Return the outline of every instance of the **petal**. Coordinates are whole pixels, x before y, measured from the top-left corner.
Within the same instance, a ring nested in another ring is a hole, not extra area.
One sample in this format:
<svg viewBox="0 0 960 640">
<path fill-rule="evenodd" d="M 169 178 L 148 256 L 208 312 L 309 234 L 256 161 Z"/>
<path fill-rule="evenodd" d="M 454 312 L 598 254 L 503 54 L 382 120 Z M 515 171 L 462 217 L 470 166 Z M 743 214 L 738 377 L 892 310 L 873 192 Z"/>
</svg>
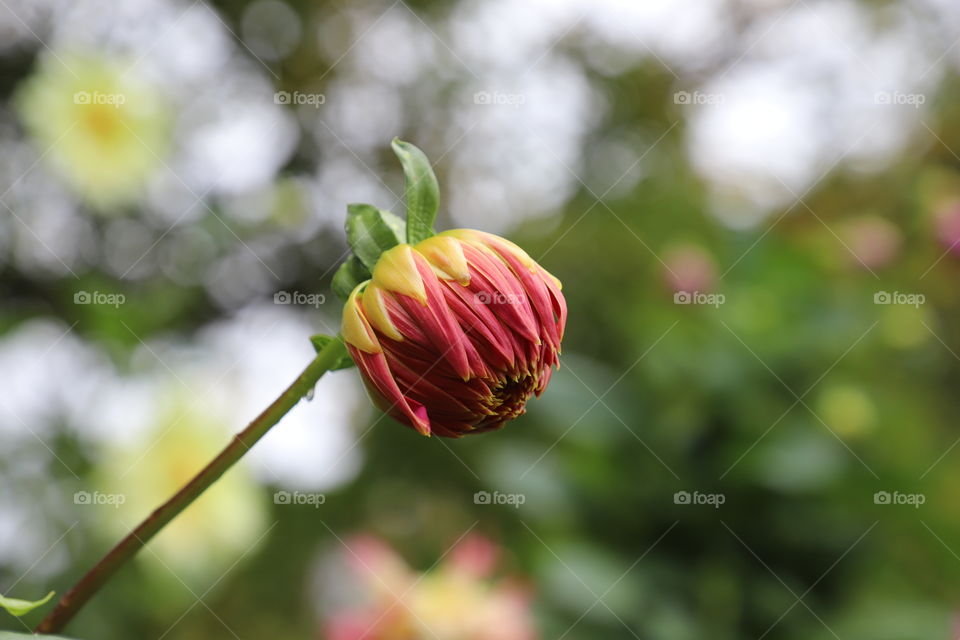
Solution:
<svg viewBox="0 0 960 640">
<path fill-rule="evenodd" d="M 415 259 L 417 255 L 409 244 L 400 244 L 382 253 L 373 271 L 373 281 L 381 288 L 408 296 L 417 300 L 422 304 L 427 303 L 422 274 Z M 431 274 L 431 278 L 436 277 Z"/>
<path fill-rule="evenodd" d="M 347 345 L 362 374 L 363 379 L 375 404 L 387 413 L 412 427 L 423 435 L 429 436 L 431 432 L 430 422 L 426 409 L 421 403 L 410 400 L 404 396 L 391 373 L 385 357 L 383 353 L 370 354 Z"/>
<path fill-rule="evenodd" d="M 362 311 L 358 297 L 369 281 L 357 285 L 348 298 L 343 310 L 341 333 L 347 344 L 367 353 L 379 353 L 380 347 L 376 335 Z"/>
<path fill-rule="evenodd" d="M 438 412 L 455 413 L 466 417 L 474 414 L 475 410 L 469 405 L 480 406 L 477 402 L 467 398 L 458 397 L 452 393 L 448 393 L 444 388 L 451 389 L 451 384 L 443 385 L 443 379 L 432 378 L 428 372 L 425 374 L 412 369 L 401 361 L 390 359 L 390 368 L 405 396 L 409 398 L 421 399 L 429 403 L 431 420 L 440 416 Z"/>
<path fill-rule="evenodd" d="M 545 335 L 555 348 L 559 348 L 560 337 L 554 312 L 553 301 L 550 291 L 541 273 L 542 269 L 535 267 L 536 271 L 532 271 L 518 259 L 516 255 L 505 247 L 492 241 L 493 247 L 521 282 L 539 319 L 540 331 L 541 335 Z"/>
<path fill-rule="evenodd" d="M 447 303 L 456 316 L 461 327 L 489 368 L 502 371 L 512 368 L 515 362 L 515 354 L 512 346 L 513 337 L 486 305 L 473 303 L 476 295 L 464 286 L 448 282 L 444 292 Z"/>
<path fill-rule="evenodd" d="M 485 304 L 501 322 L 528 340 L 539 344 L 540 338 L 534 315 L 521 284 L 509 269 L 492 251 L 487 255 L 476 246 L 466 245 L 464 250 L 471 268 L 470 290 L 476 294 L 473 304 Z"/>
<path fill-rule="evenodd" d="M 420 305 L 416 300 L 404 295 L 397 295 L 396 300 L 413 322 L 423 333 L 427 341 L 436 351 L 436 358 L 447 360 L 459 377 L 467 381 L 474 373 L 471 367 L 471 359 L 475 364 L 478 358 L 468 356 L 468 350 L 476 351 L 467 338 L 445 300 L 442 288 L 425 259 L 418 256 L 416 262 L 422 276 L 427 298 L 427 305 Z"/>
<path fill-rule="evenodd" d="M 454 280 L 462 284 L 468 284 L 470 276 L 466 259 L 460 242 L 454 238 L 437 235 L 422 241 L 416 245 L 415 250 L 421 254 L 430 264 L 440 278 L 446 280 Z"/>
<path fill-rule="evenodd" d="M 403 336 L 391 319 L 387 309 L 386 297 L 393 295 L 371 281 L 363 292 L 362 299 L 364 314 L 372 327 L 381 333 L 394 340 L 402 340 Z"/>
</svg>

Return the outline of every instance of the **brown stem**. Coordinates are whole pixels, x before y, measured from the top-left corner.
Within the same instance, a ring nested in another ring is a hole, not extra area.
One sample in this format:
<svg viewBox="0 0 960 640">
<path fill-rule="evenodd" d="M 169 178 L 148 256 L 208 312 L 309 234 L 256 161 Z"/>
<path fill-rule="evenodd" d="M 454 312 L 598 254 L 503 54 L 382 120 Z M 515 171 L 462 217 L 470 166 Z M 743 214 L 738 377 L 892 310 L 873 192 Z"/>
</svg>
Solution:
<svg viewBox="0 0 960 640">
<path fill-rule="evenodd" d="M 343 343 L 339 338 L 330 342 L 283 393 L 242 431 L 236 434 L 229 444 L 205 467 L 184 486 L 117 544 L 68 591 L 64 594 L 55 607 L 35 629 L 35 633 L 51 634 L 61 631 L 87 601 L 126 563 L 152 538 L 206 490 L 234 464 L 313 388 L 320 377 L 334 366 L 346 353 Z"/>
</svg>

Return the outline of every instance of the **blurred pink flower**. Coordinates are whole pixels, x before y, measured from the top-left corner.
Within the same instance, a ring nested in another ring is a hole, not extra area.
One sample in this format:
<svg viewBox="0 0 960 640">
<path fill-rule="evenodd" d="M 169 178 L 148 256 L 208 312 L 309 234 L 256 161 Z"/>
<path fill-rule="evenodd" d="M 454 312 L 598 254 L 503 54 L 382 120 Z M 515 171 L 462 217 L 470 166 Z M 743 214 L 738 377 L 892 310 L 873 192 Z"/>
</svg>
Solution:
<svg viewBox="0 0 960 640">
<path fill-rule="evenodd" d="M 437 567 L 423 574 L 412 570 L 401 557 L 380 540 L 369 536 L 360 536 L 349 540 L 343 556 L 349 569 L 337 591 L 356 593 L 355 601 L 339 608 L 326 618 L 323 637 L 329 640 L 534 640 L 538 637 L 532 622 L 529 588 L 515 580 L 491 578 L 500 557 L 500 548 L 485 538 L 472 534 L 459 543 Z"/>
<path fill-rule="evenodd" d="M 663 252 L 664 272 L 665 282 L 672 292 L 703 293 L 709 292 L 714 288 L 716 277 L 716 270 L 714 262 L 710 254 L 701 246 L 694 244 L 677 244 Z"/>
<path fill-rule="evenodd" d="M 960 255 L 960 202 L 955 201 L 951 201 L 938 208 L 934 216 L 934 222 L 937 238 L 944 247 L 956 255 Z"/>
<path fill-rule="evenodd" d="M 864 215 L 848 221 L 841 227 L 840 235 L 849 253 L 849 260 L 855 266 L 870 269 L 879 268 L 885 266 L 894 260 L 900 248 L 902 240 L 900 231 L 893 223 L 874 215 Z"/>
</svg>

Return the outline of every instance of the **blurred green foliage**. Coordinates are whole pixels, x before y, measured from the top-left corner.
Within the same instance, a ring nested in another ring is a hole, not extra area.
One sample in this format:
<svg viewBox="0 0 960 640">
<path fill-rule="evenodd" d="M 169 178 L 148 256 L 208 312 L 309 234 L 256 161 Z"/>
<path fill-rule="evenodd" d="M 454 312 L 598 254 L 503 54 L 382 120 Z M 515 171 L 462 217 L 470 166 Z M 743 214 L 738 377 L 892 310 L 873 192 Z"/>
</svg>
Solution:
<svg viewBox="0 0 960 640">
<path fill-rule="evenodd" d="M 126 568 L 87 608 L 68 631 L 89 640 L 165 637 L 185 640 L 227 637 L 223 620 L 243 638 L 317 637 L 317 560 L 351 532 L 370 532 L 392 542 L 415 567 L 425 569 L 473 525 L 505 547 L 511 571 L 529 577 L 543 638 L 739 639 L 744 638 L 947 638 L 960 594 L 960 532 L 957 412 L 960 350 L 959 260 L 938 241 L 934 211 L 959 182 L 958 80 L 944 78 L 927 120 L 939 138 L 910 150 L 881 172 L 834 171 L 787 214 L 781 209 L 752 229 L 729 229 L 709 214 L 709 194 L 686 155 L 686 127 L 671 101 L 673 78 L 650 58 L 618 74 L 592 77 L 610 108 L 582 151 L 602 137 L 640 130 L 648 146 L 664 134 L 643 162 L 643 178 L 627 190 L 603 198 L 580 187 L 551 218 L 523 221 L 509 236 L 562 281 L 570 312 L 562 364 L 544 397 L 501 433 L 456 441 L 426 440 L 381 418 L 361 440 L 364 463 L 354 480 L 328 493 L 321 509 L 271 507 L 269 534 L 210 588 L 192 592 L 175 579 L 154 580 L 142 564 Z M 158 271 L 135 280 L 120 278 L 94 263 L 76 275 L 52 278 L 6 260 L 0 268 L 0 336 L 37 317 L 57 318 L 124 366 L 142 338 L 196 338 L 206 324 L 232 313 L 199 283 L 183 284 Z M 343 233 L 327 227 L 305 239 L 285 235 L 289 222 L 272 218 L 225 227 L 217 222 L 217 201 L 192 224 L 209 231 L 217 252 L 244 242 L 259 247 L 283 236 L 281 280 L 288 290 L 327 292 L 344 247 Z M 723 295 L 722 305 L 676 304 L 662 256 L 679 243 L 703 251 L 712 266 L 710 292 Z M 84 522 L 62 541 L 67 553 L 51 581 L 24 578 L 15 594 L 64 591 L 111 543 Z M 340 74 L 307 38 L 294 54 L 273 65 L 277 88 L 326 90 Z M 868 269 L 851 258 L 853 240 L 841 231 L 861 216 L 888 221 L 900 239 L 894 256 Z M 48 441 L 52 453 L 86 477 L 99 463 L 62 423 Z M 3 56 L 0 88 L 6 101 L 34 70 L 40 47 Z M 280 175 L 295 175 L 348 150 L 317 149 L 305 136 Z M 418 143 L 434 159 L 444 151 L 432 129 L 457 125 L 424 119 L 395 134 Z M 337 11 L 337 3 L 292 3 L 307 32 Z M 77 289 L 123 293 L 129 302 L 120 307 L 71 304 Z M 73 482 L 53 457 L 27 488 L 5 486 L 4 492 L 36 491 L 45 482 Z M 476 504 L 474 494 L 482 491 L 524 495 L 522 506 Z M 440 157 L 436 167 L 442 194 L 439 228 L 449 226 L 446 185 L 453 168 Z M 236 31 L 247 2 L 214 2 L 221 18 Z M 875 304 L 878 291 L 924 295 L 923 305 Z M 402 179 L 383 140 L 383 180 L 398 189 Z M 923 495 L 922 506 L 884 504 L 878 492 Z M 424 21 L 450 10 L 446 3 L 407 3 Z M 723 496 L 721 505 L 683 504 L 680 493 Z M 43 516 L 66 529 L 78 518 L 53 511 Z M 21 577 L 13 567 L 0 566 L 0 588 Z M 89 223 L 101 234 L 109 221 L 90 212 Z M 23 631 L 11 617 L 0 626 Z"/>
</svg>

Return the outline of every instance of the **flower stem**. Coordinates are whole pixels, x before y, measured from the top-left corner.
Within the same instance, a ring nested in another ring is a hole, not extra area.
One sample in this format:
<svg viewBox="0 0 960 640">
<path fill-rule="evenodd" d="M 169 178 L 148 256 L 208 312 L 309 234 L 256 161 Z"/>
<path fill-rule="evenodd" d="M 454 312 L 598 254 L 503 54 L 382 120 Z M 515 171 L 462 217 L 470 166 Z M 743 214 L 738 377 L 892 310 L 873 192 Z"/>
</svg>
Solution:
<svg viewBox="0 0 960 640">
<path fill-rule="evenodd" d="M 342 340 L 338 338 L 330 341 L 287 389 L 243 430 L 235 435 L 228 445 L 203 469 L 116 545 L 67 592 L 63 596 L 52 611 L 35 629 L 35 633 L 58 633 L 72 619 L 83 605 L 125 564 L 151 539 L 216 481 L 231 467 L 313 388 L 321 376 L 335 366 L 346 353 Z"/>
</svg>

